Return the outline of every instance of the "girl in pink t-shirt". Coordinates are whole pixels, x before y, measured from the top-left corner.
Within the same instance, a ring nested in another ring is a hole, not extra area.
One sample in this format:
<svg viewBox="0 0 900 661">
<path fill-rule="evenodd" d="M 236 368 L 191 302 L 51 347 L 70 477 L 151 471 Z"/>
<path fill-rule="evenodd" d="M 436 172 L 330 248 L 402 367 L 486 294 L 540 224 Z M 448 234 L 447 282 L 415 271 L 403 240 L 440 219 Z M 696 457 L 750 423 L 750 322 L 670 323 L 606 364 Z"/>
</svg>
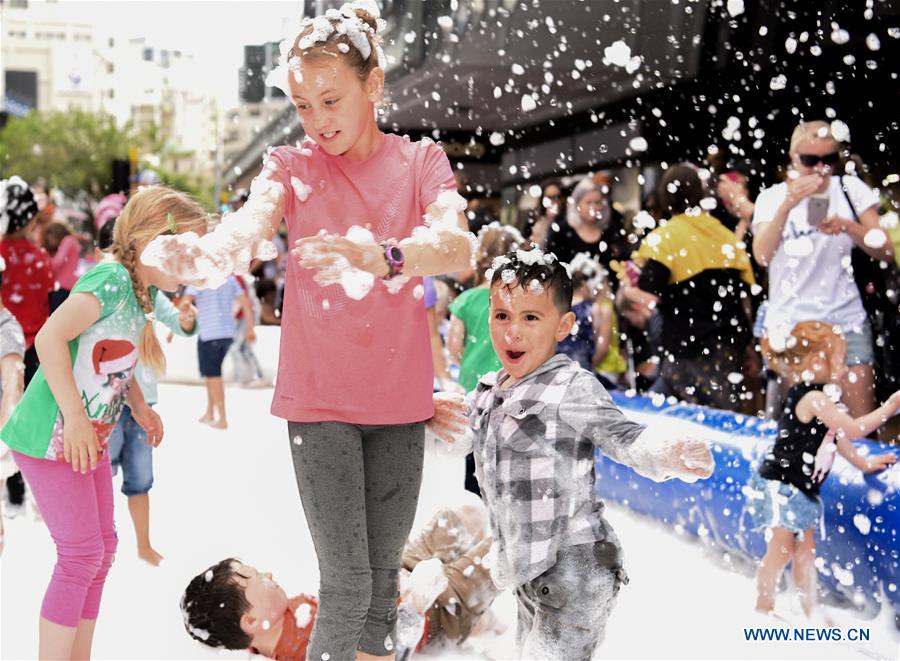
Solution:
<svg viewBox="0 0 900 661">
<path fill-rule="evenodd" d="M 284 216 L 294 253 L 286 272 L 279 367 L 272 412 L 287 421 L 298 488 L 318 556 L 321 580 L 319 613 L 307 658 L 349 659 L 358 654 L 383 656 L 392 654 L 400 556 L 414 519 L 422 473 L 425 424 L 454 424 L 461 407 L 432 401 L 433 369 L 421 276 L 460 271 L 469 265 L 471 246 L 449 162 L 439 146 L 430 141 L 413 142 L 378 130 L 375 108 L 383 98 L 384 68 L 375 18 L 356 3 L 303 22 L 300 34 L 285 43 L 281 66 L 272 76 L 294 103 L 308 138 L 296 148 L 284 146 L 271 150 L 243 208 L 226 216 L 214 232 L 189 244 L 173 236 L 148 248 L 150 261 L 199 286 L 215 286 L 228 272 L 245 270 L 251 257 L 271 258 L 269 242 Z"/>
</svg>

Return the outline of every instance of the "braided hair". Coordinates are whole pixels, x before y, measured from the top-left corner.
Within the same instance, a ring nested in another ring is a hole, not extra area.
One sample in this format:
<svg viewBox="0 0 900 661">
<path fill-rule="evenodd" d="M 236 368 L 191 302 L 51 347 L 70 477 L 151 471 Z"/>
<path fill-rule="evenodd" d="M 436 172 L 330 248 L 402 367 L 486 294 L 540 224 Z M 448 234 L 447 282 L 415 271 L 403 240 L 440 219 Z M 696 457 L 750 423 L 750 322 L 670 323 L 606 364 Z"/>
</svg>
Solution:
<svg viewBox="0 0 900 661">
<path fill-rule="evenodd" d="M 115 224 L 110 251 L 119 263 L 127 269 L 137 301 L 148 319 L 142 331 L 139 344 L 140 362 L 162 375 L 166 367 L 165 356 L 154 331 L 152 319 L 155 301 L 151 299 L 149 290 L 138 272 L 140 255 L 145 246 L 156 237 L 169 232 L 180 233 L 191 231 L 201 234 L 206 233 L 208 220 L 207 215 L 197 202 L 187 195 L 162 186 L 152 186 L 140 190 L 129 200 Z"/>
</svg>

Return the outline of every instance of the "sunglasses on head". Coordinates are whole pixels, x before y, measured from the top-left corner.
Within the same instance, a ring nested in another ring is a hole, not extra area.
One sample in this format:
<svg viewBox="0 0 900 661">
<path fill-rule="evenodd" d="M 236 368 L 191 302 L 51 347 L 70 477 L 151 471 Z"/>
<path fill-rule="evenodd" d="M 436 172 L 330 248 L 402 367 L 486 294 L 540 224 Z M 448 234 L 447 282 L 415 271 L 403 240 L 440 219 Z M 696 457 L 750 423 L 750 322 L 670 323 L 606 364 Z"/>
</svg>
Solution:
<svg viewBox="0 0 900 661">
<path fill-rule="evenodd" d="M 798 157 L 801 163 L 806 167 L 815 167 L 820 161 L 823 165 L 830 166 L 834 166 L 838 164 L 839 160 L 839 156 L 838 152 L 833 152 L 821 156 L 813 154 L 798 154 Z"/>
</svg>

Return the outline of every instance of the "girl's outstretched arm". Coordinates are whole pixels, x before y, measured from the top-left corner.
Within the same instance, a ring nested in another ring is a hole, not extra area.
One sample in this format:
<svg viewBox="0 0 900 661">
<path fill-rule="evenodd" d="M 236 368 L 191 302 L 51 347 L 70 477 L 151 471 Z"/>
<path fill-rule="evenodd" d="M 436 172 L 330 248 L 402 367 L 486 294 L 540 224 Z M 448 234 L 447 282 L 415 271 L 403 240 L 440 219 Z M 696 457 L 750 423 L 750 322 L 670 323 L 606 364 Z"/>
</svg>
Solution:
<svg viewBox="0 0 900 661">
<path fill-rule="evenodd" d="M 191 232 L 156 237 L 141 253 L 141 261 L 175 277 L 182 283 L 207 288 L 217 288 L 233 273 L 247 273 L 252 259 L 270 260 L 278 255 L 271 240 L 282 221 L 285 205 L 283 185 L 269 177 L 267 168 L 252 181 L 247 202 L 237 211 L 226 214 L 214 230 L 200 237 Z"/>
<path fill-rule="evenodd" d="M 838 407 L 825 392 L 815 391 L 807 394 L 799 401 L 796 407 L 797 418 L 802 422 L 807 423 L 815 417 L 819 419 L 830 429 L 835 432 L 839 450 L 841 438 L 848 440 L 853 438 L 864 437 L 879 427 L 889 418 L 898 413 L 900 409 L 900 391 L 892 395 L 884 404 L 873 411 L 857 418 L 853 418 Z"/>
<path fill-rule="evenodd" d="M 867 473 L 879 472 L 889 467 L 897 462 L 897 455 L 891 452 L 881 454 L 870 457 L 861 456 L 849 438 L 843 437 L 838 437 L 836 442 L 837 450 L 844 458 L 862 472 Z"/>
<path fill-rule="evenodd" d="M 99 319 L 101 310 L 100 302 L 93 294 L 77 292 L 70 295 L 46 322 L 36 336 L 35 347 L 48 385 L 64 418 L 64 454 L 66 462 L 71 462 L 73 471 L 85 472 L 96 467 L 99 453 L 102 449 L 95 432 L 85 412 L 81 396 L 75 383 L 68 343 L 78 336 Z"/>
</svg>

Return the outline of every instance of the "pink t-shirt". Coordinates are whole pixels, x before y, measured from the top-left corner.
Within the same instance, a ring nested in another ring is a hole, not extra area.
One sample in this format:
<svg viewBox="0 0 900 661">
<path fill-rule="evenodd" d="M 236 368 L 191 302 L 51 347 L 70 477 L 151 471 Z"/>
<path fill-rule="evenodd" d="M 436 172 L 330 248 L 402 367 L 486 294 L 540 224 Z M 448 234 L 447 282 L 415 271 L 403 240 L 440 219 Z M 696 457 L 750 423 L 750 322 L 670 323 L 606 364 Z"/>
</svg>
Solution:
<svg viewBox="0 0 900 661">
<path fill-rule="evenodd" d="M 402 424 L 426 420 L 433 415 L 432 393 L 433 367 L 425 307 L 413 293 L 423 280 L 413 277 L 397 294 L 391 294 L 379 280 L 363 300 L 349 299 L 339 285 L 323 287 L 312 281 L 316 271 L 300 268 L 293 257 L 289 259 L 286 273 L 278 375 L 271 413 L 294 422 L 337 421 L 358 424 Z M 444 190 L 456 190 L 451 167 L 441 147 L 430 141 L 412 142 L 398 135 L 386 134 L 377 152 L 363 162 L 330 155 L 309 139 L 298 149 L 284 146 L 274 149 L 268 158 L 277 166 L 271 176 L 285 186 L 289 248 L 300 238 L 314 235 L 320 230 L 342 234 L 355 225 L 369 229 L 377 241 L 406 239 L 416 226 L 422 225 L 426 207 Z M 301 183 L 312 189 L 304 202 L 296 195 Z"/>
</svg>

